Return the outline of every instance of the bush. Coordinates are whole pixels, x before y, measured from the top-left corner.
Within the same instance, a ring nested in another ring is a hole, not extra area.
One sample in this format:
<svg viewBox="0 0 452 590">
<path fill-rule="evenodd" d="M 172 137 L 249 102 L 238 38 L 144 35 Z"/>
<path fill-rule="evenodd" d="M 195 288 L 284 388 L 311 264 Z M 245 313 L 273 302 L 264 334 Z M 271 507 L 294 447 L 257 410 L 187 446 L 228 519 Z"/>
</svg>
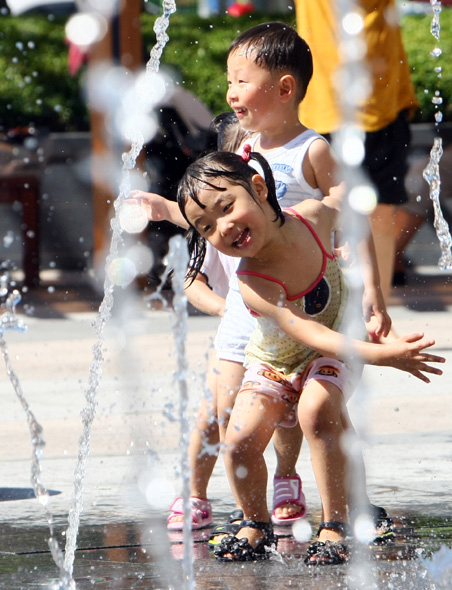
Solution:
<svg viewBox="0 0 452 590">
<path fill-rule="evenodd" d="M 0 125 L 8 129 L 31 123 L 55 131 L 85 130 L 89 128 L 89 117 L 81 93 L 81 74 L 73 78 L 69 74 L 67 66 L 67 47 L 64 41 L 64 19 L 51 20 L 41 15 L 20 18 L 0 17 L 0 67 L 3 74 L 0 78 Z M 180 71 L 184 87 L 200 97 L 215 115 L 228 109 L 225 99 L 226 86 L 225 57 L 230 42 L 241 31 L 255 24 L 269 20 L 285 20 L 294 25 L 294 15 L 255 14 L 237 19 L 221 16 L 205 20 L 194 14 L 176 14 L 171 16 L 168 32 L 170 39 L 163 53 L 162 64 L 171 65 Z M 446 120 L 452 121 L 452 68 L 448 66 L 452 52 L 452 9 L 443 9 L 441 16 L 441 57 L 433 58 L 430 54 L 436 43 L 430 31 L 431 16 L 405 16 L 402 21 L 403 35 L 417 95 L 421 106 L 416 116 L 416 121 L 433 122 L 436 109 L 432 102 L 435 91 L 439 91 L 444 103 L 438 107 Z M 155 42 L 154 23 L 157 16 L 142 14 L 142 37 L 148 54 Z M 441 78 L 434 70 L 437 66 L 442 68 Z"/>
<path fill-rule="evenodd" d="M 418 122 L 434 122 L 434 115 L 437 110 L 441 111 L 445 120 L 452 121 L 452 70 L 451 66 L 452 46 L 452 9 L 443 9 L 440 16 L 441 29 L 439 46 L 442 51 L 441 57 L 432 57 L 429 52 L 437 46 L 436 40 L 430 32 L 431 16 L 405 16 L 402 21 L 402 30 L 404 43 L 412 73 L 412 79 L 420 105 L 420 108 L 414 120 Z M 431 102 L 437 90 L 443 100 L 442 104 L 437 107 Z M 438 66 L 442 70 L 439 77 L 435 70 Z"/>
<path fill-rule="evenodd" d="M 37 126 L 55 130 L 85 130 L 90 126 L 86 106 L 81 98 L 79 79 L 69 76 L 67 64 L 67 56 L 68 48 L 64 41 L 64 20 L 49 21 L 44 15 L 24 18 L 0 17 L 0 69 L 2 73 L 0 80 L 0 125 L 8 129 L 33 123 Z"/>
</svg>

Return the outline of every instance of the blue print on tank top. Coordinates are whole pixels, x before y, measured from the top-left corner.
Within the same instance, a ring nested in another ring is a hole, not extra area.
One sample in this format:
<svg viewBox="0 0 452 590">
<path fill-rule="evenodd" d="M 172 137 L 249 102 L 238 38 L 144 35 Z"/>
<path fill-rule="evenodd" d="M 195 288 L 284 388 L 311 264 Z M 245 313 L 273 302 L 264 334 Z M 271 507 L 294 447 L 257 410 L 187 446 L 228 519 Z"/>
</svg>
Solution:
<svg viewBox="0 0 452 590">
<path fill-rule="evenodd" d="M 279 171 L 287 174 L 291 174 L 293 171 L 293 167 L 289 165 L 285 164 L 278 163 L 270 165 L 273 172 Z"/>
<path fill-rule="evenodd" d="M 282 163 L 275 163 L 270 165 L 275 177 L 275 184 L 277 200 L 281 200 L 283 198 L 287 191 L 288 186 L 287 183 L 280 179 L 278 172 L 284 175 L 290 176 L 293 172 L 293 167 L 289 165 Z"/>
<path fill-rule="evenodd" d="M 287 191 L 287 184 L 281 181 L 278 181 L 275 179 L 276 196 L 278 201 L 282 199 Z"/>
</svg>

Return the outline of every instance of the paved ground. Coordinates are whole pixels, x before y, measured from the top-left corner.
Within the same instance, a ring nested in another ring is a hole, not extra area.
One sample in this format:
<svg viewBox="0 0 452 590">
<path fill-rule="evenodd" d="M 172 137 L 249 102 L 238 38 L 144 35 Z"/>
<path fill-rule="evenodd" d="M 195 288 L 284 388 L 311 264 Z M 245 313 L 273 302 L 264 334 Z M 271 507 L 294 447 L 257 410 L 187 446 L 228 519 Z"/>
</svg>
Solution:
<svg viewBox="0 0 452 590">
<path fill-rule="evenodd" d="M 399 537 L 393 549 L 373 549 L 346 568 L 326 568 L 320 572 L 308 570 L 299 558 L 307 548 L 288 537 L 280 538 L 277 554 L 270 562 L 243 566 L 216 563 L 209 555 L 201 534 L 196 537 L 194 571 L 196 588 L 209 590 L 282 588 L 325 589 L 382 588 L 424 590 L 450 589 L 452 582 L 452 544 L 452 456 L 450 451 L 452 411 L 452 296 L 451 273 L 438 273 L 432 265 L 418 266 L 409 273 L 408 285 L 393 291 L 389 309 L 400 334 L 422 330 L 437 340 L 436 351 L 448 358 L 444 376 L 427 385 L 391 369 L 366 368 L 362 387 L 349 405 L 365 451 L 370 498 L 397 518 Z M 173 375 L 177 361 L 172 334 L 173 315 L 160 309 L 148 309 L 140 292 L 130 306 L 115 305 L 114 317 L 108 322 L 101 348 L 104 357 L 101 380 L 96 392 L 97 405 L 84 484 L 84 505 L 74 572 L 77 588 L 177 590 L 190 587 L 185 580 L 184 547 L 178 534 L 169 539 L 164 526 L 168 505 L 181 488 L 178 408 L 179 386 Z M 5 332 L 9 357 L 23 394 L 42 429 L 46 443 L 42 464 L 41 482 L 52 492 L 48 508 L 53 517 L 57 538 L 62 546 L 73 492 L 74 472 L 82 426 L 80 412 L 84 406 L 96 336 L 92 326 L 101 297 L 87 282 L 46 277 L 42 289 L 24 296 L 20 315 L 28 325 L 27 333 Z M 25 415 L 4 368 L 0 367 L 0 386 L 2 405 L 0 436 L 0 589 L 43 588 L 59 577 L 47 547 L 48 528 L 44 508 L 30 495 L 31 443 Z M 214 318 L 190 316 L 185 347 L 188 360 L 189 419 L 193 417 L 202 390 L 203 376 L 217 323 Z M 308 502 L 308 519 L 314 525 L 319 519 L 320 505 L 306 445 L 298 464 Z M 218 520 L 234 505 L 220 460 L 208 491 Z M 436 551 L 444 544 L 445 561 L 438 565 L 444 584 L 431 561 L 412 560 L 414 546 Z M 268 455 L 270 474 L 275 464 L 271 448 Z"/>
</svg>

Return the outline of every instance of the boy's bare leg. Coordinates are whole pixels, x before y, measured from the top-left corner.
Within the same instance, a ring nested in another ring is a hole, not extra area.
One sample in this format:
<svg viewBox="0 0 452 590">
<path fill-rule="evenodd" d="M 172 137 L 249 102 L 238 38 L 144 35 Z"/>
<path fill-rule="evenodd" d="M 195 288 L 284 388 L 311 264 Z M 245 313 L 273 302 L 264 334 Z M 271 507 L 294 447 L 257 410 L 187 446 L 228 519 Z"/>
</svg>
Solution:
<svg viewBox="0 0 452 590">
<path fill-rule="evenodd" d="M 277 464 L 275 474 L 276 477 L 294 477 L 296 474 L 296 465 L 299 455 L 303 438 L 303 434 L 298 423 L 294 428 L 287 428 L 278 426 L 275 431 L 273 438 L 273 442 L 277 459 Z M 275 509 L 275 515 L 279 518 L 289 518 L 300 512 L 300 508 L 297 504 L 286 503 Z"/>
<path fill-rule="evenodd" d="M 197 415 L 196 426 L 190 438 L 188 453 L 191 473 L 190 478 L 190 496 L 207 500 L 207 487 L 218 457 L 219 449 L 219 431 L 217 417 L 217 386 L 218 372 L 217 368 L 218 362 L 214 356 L 210 360 L 206 376 L 206 387 L 211 395 L 203 397 Z M 171 514 L 171 522 L 182 522 L 184 516 L 180 514 Z"/>
<path fill-rule="evenodd" d="M 201 498 L 207 498 L 207 490 L 208 484 L 217 460 L 219 449 L 219 433 L 218 424 L 210 403 L 203 399 L 198 413 L 196 426 L 190 438 L 190 442 L 188 451 L 191 473 L 190 486 L 191 484 L 191 496 Z"/>
</svg>

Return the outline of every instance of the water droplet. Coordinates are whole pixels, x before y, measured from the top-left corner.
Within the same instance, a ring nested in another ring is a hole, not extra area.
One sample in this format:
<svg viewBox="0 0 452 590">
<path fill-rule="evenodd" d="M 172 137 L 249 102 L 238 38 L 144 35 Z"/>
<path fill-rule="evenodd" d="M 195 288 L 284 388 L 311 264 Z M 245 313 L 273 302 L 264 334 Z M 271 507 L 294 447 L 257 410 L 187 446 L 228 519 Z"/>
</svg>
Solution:
<svg viewBox="0 0 452 590">
<path fill-rule="evenodd" d="M 135 234 L 143 231 L 148 226 L 148 219 L 144 208 L 138 204 L 124 202 L 119 211 L 118 217 L 121 228 L 126 232 Z"/>
<path fill-rule="evenodd" d="M 438 124 L 439 123 L 443 120 L 443 114 L 439 111 L 435 113 L 435 120 Z"/>
<path fill-rule="evenodd" d="M 346 33 L 350 35 L 356 35 L 360 34 L 363 29 L 363 20 L 360 14 L 354 12 L 350 12 L 343 17 L 342 24 L 343 28 Z"/>
<path fill-rule="evenodd" d="M 312 528 L 310 524 L 306 519 L 296 521 L 293 525 L 292 530 L 293 535 L 298 542 L 302 543 L 307 542 L 311 539 L 312 535 Z"/>
</svg>

